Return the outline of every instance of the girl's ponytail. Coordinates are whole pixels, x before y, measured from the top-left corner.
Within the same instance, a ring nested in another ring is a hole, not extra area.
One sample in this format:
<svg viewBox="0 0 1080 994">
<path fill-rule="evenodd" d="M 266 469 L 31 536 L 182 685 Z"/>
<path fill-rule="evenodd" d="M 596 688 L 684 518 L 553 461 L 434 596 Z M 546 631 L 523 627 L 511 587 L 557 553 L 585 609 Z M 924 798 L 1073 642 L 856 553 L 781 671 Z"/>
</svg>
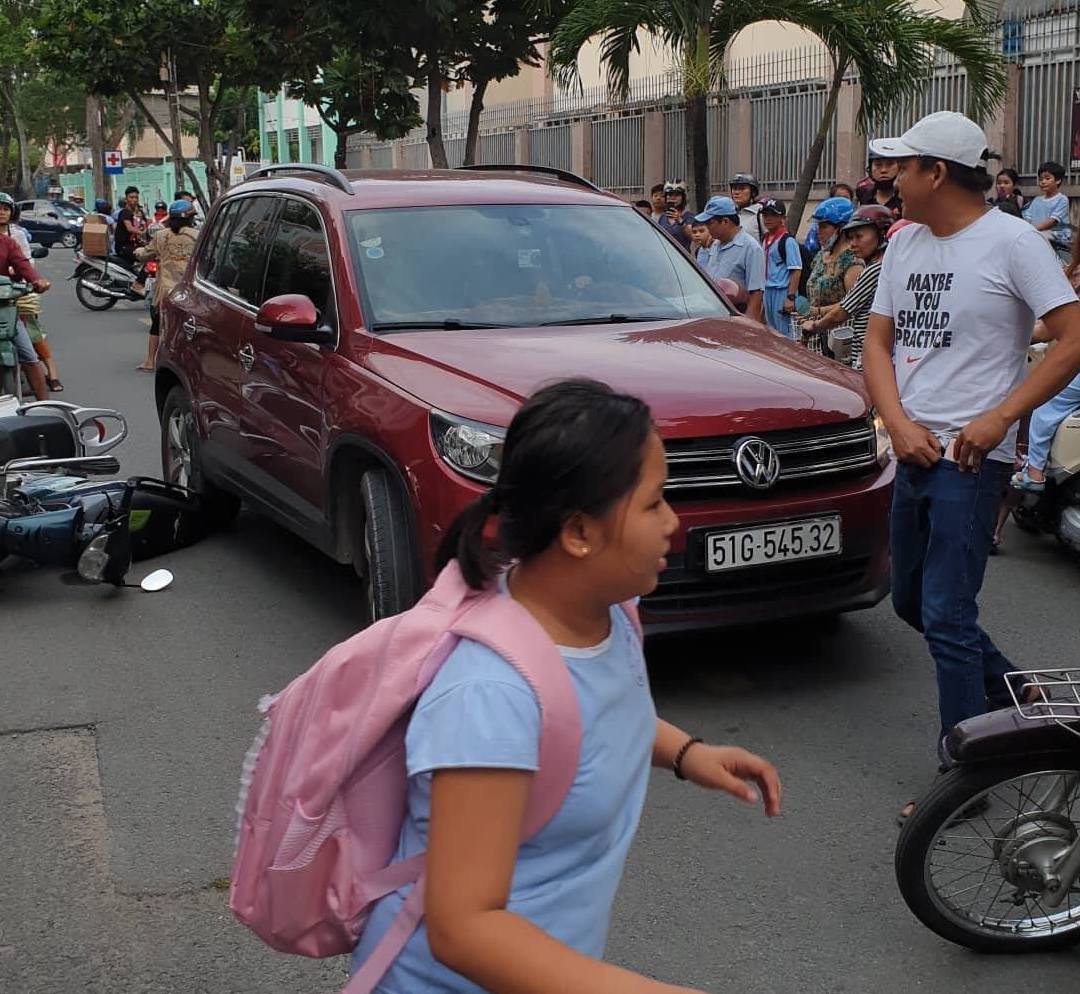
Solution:
<svg viewBox="0 0 1080 994">
<path fill-rule="evenodd" d="M 497 510 L 497 502 L 494 490 L 490 490 L 470 504 L 459 514 L 441 540 L 436 555 L 436 570 L 440 571 L 452 560 L 456 559 L 467 584 L 474 589 L 482 589 L 492 580 L 502 566 L 501 556 L 486 542 L 485 531 L 488 520 Z"/>
</svg>

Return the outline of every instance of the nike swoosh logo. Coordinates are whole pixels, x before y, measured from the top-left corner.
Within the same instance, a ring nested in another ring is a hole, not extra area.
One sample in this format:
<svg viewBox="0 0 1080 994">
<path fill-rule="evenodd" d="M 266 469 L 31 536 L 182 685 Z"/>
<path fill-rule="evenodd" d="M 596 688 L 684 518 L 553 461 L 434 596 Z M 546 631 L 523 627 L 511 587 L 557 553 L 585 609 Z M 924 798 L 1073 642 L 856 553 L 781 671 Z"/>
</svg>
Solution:
<svg viewBox="0 0 1080 994">
<path fill-rule="evenodd" d="M 909 364 L 917 362 L 921 360 L 922 356 L 917 357 L 907 357 L 905 361 Z"/>
</svg>

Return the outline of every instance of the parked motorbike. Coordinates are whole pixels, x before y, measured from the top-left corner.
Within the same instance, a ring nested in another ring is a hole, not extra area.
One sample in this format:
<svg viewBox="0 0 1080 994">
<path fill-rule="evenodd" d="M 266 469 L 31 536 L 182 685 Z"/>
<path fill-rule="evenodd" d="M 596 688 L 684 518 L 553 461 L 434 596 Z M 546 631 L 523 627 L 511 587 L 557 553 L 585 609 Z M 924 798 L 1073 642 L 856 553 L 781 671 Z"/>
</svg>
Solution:
<svg viewBox="0 0 1080 994">
<path fill-rule="evenodd" d="M 1044 532 L 1055 536 L 1062 545 L 1075 555 L 1080 556 L 1080 410 L 1065 419 L 1056 432 L 1046 468 L 1046 487 L 1040 494 L 1024 493 L 1012 514 L 1017 526 L 1028 532 Z"/>
<path fill-rule="evenodd" d="M 948 770 L 909 816 L 896 845 L 895 871 L 903 900 L 923 924 L 950 941 L 984 952 L 1028 952 L 1064 947 L 1080 940 L 1080 669 L 1023 671 L 1008 676 L 1014 707 L 964 721 L 949 734 L 945 748 Z"/>
<path fill-rule="evenodd" d="M 149 281 L 157 274 L 157 263 L 152 261 L 135 268 L 120 256 L 112 255 L 102 258 L 87 255 L 78 249 L 75 253 L 76 268 L 69 279 L 75 280 L 75 292 L 80 303 L 91 311 L 103 311 L 112 307 L 120 300 L 137 302 L 148 300 L 153 286 Z M 136 290 L 135 285 L 141 278 L 147 281 L 143 290 Z"/>
</svg>

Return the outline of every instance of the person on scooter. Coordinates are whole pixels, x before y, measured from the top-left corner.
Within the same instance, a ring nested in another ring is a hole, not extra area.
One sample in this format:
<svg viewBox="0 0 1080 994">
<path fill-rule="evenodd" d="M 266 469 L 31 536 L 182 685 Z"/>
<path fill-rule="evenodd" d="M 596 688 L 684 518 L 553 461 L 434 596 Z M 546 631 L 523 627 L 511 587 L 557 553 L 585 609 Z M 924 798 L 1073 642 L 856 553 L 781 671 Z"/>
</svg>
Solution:
<svg viewBox="0 0 1080 994">
<path fill-rule="evenodd" d="M 168 217 L 163 228 L 153 236 L 150 245 L 136 250 L 136 256 L 142 263 L 156 258 L 159 264 L 151 310 L 151 321 L 147 357 L 136 369 L 142 371 L 154 371 L 160 332 L 160 305 L 182 277 L 195 246 L 197 237 L 193 226 L 195 209 L 187 200 L 179 199 L 170 205 Z"/>
<path fill-rule="evenodd" d="M 25 329 L 37 355 L 46 366 L 46 382 L 50 392 L 61 392 L 64 388 L 60 380 L 53 355 L 40 322 L 40 298 L 35 292 L 19 299 L 17 306 L 20 322 Z M 19 245 L 24 258 L 29 261 L 31 257 L 30 234 L 18 224 L 19 206 L 7 193 L 0 193 L 0 234 L 12 237 Z"/>
<path fill-rule="evenodd" d="M 139 204 L 139 189 L 130 185 L 125 191 L 125 199 L 123 205 L 117 214 L 117 222 L 114 236 L 115 254 L 123 259 L 133 271 L 138 271 L 135 259 L 135 249 L 146 244 L 146 234 L 147 220 L 145 214 Z M 143 275 L 140 271 L 133 289 L 140 293 L 143 288 Z"/>
<path fill-rule="evenodd" d="M 30 283 L 36 292 L 43 293 L 49 289 L 51 283 L 39 274 L 25 256 L 19 243 L 8 234 L 0 234 L 0 274 Z M 39 359 L 28 334 L 21 322 L 17 322 L 15 343 L 20 365 L 25 373 L 37 400 L 48 400 L 49 396 L 45 366 Z"/>
</svg>

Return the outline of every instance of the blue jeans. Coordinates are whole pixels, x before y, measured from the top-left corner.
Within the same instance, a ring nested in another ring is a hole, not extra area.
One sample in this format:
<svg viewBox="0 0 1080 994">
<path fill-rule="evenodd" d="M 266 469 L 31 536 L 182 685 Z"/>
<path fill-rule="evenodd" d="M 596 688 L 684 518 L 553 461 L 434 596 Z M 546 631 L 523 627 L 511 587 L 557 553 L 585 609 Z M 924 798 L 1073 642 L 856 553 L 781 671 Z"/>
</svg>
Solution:
<svg viewBox="0 0 1080 994">
<path fill-rule="evenodd" d="M 1037 470 L 1045 470 L 1053 440 L 1058 428 L 1064 419 L 1080 408 L 1080 375 L 1078 375 L 1057 395 L 1033 411 L 1031 416 L 1029 434 L 1028 463 Z"/>
<path fill-rule="evenodd" d="M 1012 467 L 1007 463 L 985 459 L 978 473 L 960 472 L 956 463 L 942 460 L 929 469 L 902 463 L 897 468 L 891 517 L 892 599 L 897 616 L 923 634 L 936 665 L 942 738 L 958 722 L 1011 703 L 1003 677 L 1014 668 L 978 624 L 977 596 L 983 581 L 998 511 Z"/>
<path fill-rule="evenodd" d="M 786 284 L 782 287 L 765 287 L 763 297 L 765 323 L 774 330 L 789 338 L 793 338 L 791 314 L 785 313 L 783 309 L 787 301 L 788 288 Z"/>
</svg>

